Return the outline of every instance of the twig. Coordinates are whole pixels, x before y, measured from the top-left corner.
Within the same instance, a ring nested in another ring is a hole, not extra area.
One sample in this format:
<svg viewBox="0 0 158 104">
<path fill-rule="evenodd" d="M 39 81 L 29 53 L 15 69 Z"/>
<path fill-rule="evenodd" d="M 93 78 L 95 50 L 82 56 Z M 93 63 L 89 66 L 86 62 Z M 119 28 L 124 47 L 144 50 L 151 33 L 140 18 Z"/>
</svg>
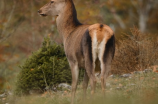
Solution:
<svg viewBox="0 0 158 104">
<path fill-rule="evenodd" d="M 45 74 L 43 70 L 44 69 L 42 69 L 44 80 L 44 81 L 46 85 L 47 88 L 48 86 L 46 79 Z"/>
</svg>

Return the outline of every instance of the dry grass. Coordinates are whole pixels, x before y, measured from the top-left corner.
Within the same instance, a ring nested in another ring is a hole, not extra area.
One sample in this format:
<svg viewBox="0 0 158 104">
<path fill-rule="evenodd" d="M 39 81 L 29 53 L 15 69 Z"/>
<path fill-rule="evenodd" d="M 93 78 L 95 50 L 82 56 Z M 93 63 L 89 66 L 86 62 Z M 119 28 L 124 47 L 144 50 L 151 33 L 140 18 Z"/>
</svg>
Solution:
<svg viewBox="0 0 158 104">
<path fill-rule="evenodd" d="M 106 91 L 106 95 L 104 98 L 101 89 L 100 81 L 98 80 L 95 96 L 94 94 L 93 98 L 90 94 L 90 85 L 88 88 L 87 101 L 84 103 L 87 104 L 133 104 L 157 104 L 158 102 L 157 98 L 158 96 L 158 73 L 152 72 L 148 72 L 150 73 L 133 74 L 128 78 L 123 78 L 119 76 L 111 77 L 108 78 L 107 86 Z M 1 100 L 4 102 L 1 104 L 5 104 L 6 102 L 10 104 L 70 104 L 71 95 L 71 91 L 68 91 L 64 90 L 66 91 L 52 92 L 46 92 L 42 94 L 35 94 L 28 96 L 23 96 L 19 97 L 14 95 L 10 95 L 6 98 Z M 83 104 L 82 97 L 82 84 L 80 84 L 77 91 L 76 96 L 75 104 Z"/>
<path fill-rule="evenodd" d="M 133 71 L 143 70 L 150 67 L 151 66 L 158 64 L 158 39 L 152 37 L 152 36 L 140 33 L 138 29 L 134 28 L 132 29 L 131 30 L 131 35 L 127 34 L 123 35 L 121 40 L 118 41 L 116 47 L 116 52 L 113 63 L 112 68 L 112 73 L 118 74 L 123 73 L 129 73 Z"/>
</svg>

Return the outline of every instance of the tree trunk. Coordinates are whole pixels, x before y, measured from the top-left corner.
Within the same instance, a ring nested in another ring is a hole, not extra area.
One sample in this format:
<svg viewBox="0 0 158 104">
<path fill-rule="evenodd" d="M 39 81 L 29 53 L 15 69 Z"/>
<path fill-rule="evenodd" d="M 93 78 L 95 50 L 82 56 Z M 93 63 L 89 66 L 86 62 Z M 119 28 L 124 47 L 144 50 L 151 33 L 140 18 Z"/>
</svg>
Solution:
<svg viewBox="0 0 158 104">
<path fill-rule="evenodd" d="M 142 33 L 144 33 L 146 31 L 147 23 L 147 17 L 144 13 L 140 12 L 139 15 L 139 28 Z"/>
</svg>

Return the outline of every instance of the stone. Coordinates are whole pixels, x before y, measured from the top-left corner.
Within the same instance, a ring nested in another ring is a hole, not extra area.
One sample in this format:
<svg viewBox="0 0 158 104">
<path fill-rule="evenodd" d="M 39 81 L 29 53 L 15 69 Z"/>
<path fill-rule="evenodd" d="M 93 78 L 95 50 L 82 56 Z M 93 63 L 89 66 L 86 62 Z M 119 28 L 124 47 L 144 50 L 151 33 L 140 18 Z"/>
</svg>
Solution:
<svg viewBox="0 0 158 104">
<path fill-rule="evenodd" d="M 131 74 L 124 74 L 119 77 L 127 78 L 131 77 Z"/>
<path fill-rule="evenodd" d="M 72 89 L 71 88 L 71 86 L 69 84 L 65 83 L 61 83 L 57 86 L 60 88 Z"/>
</svg>

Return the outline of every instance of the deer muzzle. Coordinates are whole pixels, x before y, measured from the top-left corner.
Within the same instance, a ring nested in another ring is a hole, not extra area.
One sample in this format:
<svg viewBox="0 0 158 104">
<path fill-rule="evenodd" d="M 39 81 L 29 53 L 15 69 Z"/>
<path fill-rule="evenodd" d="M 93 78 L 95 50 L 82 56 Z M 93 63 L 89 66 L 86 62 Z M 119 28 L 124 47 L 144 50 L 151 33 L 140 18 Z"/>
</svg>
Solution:
<svg viewBox="0 0 158 104">
<path fill-rule="evenodd" d="M 42 16 L 48 16 L 46 14 L 42 13 L 42 10 L 38 10 L 38 13 Z"/>
</svg>

